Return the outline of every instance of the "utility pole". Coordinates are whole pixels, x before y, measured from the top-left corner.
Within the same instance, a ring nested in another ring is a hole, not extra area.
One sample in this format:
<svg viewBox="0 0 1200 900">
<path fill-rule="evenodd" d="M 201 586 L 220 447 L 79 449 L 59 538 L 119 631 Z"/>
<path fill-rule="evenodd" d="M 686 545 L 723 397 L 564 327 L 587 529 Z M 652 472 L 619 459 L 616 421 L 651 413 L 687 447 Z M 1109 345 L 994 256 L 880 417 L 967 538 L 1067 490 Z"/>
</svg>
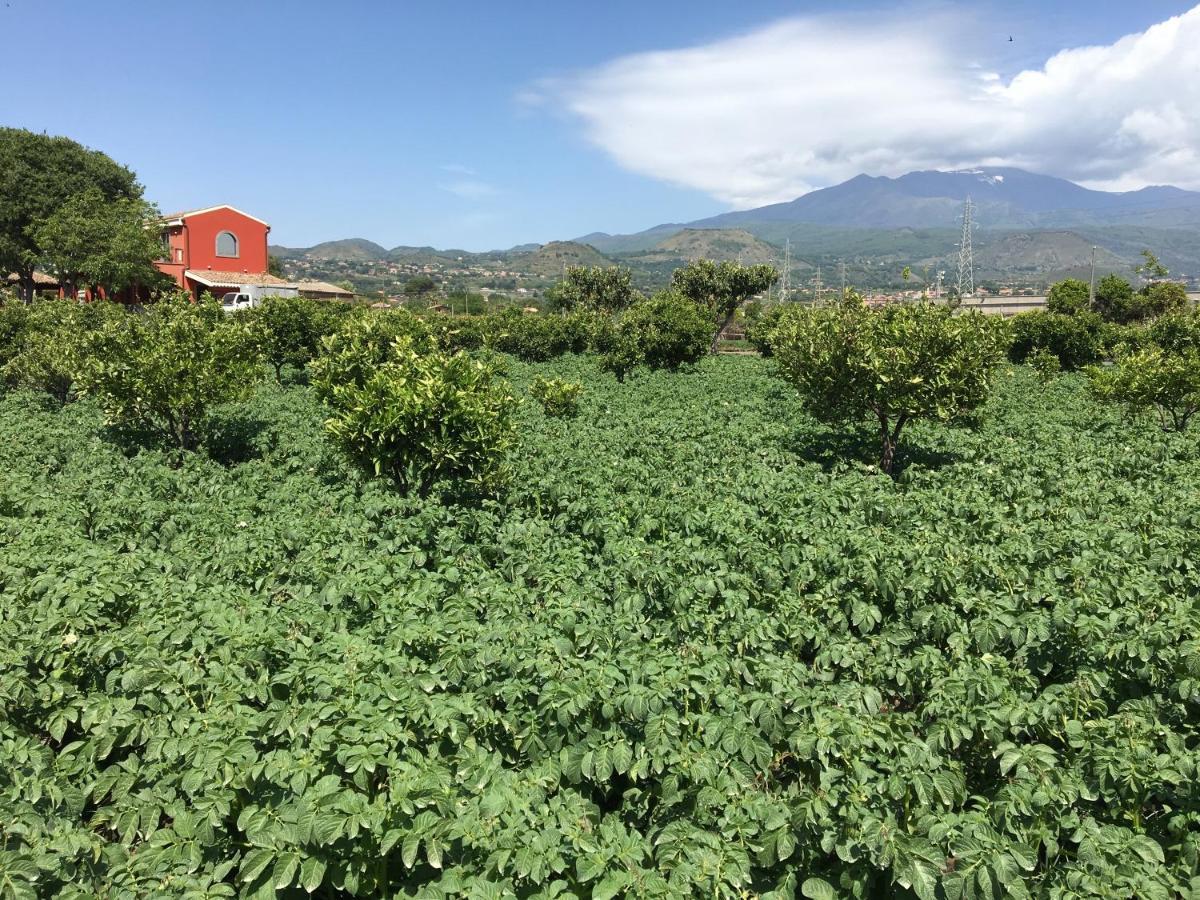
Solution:
<svg viewBox="0 0 1200 900">
<path fill-rule="evenodd" d="M 1095 293 L 1095 270 L 1096 244 L 1091 247 L 1091 271 L 1089 291 L 1089 309 L 1094 309 Z"/>
<path fill-rule="evenodd" d="M 972 236 L 973 227 L 972 216 L 972 201 L 969 195 L 964 204 L 961 240 L 959 246 L 959 252 L 957 282 L 957 289 L 960 302 L 975 293 Z"/>
<path fill-rule="evenodd" d="M 781 281 L 780 302 L 787 302 L 790 285 L 790 238 L 785 241 L 785 255 L 783 276 Z"/>
</svg>

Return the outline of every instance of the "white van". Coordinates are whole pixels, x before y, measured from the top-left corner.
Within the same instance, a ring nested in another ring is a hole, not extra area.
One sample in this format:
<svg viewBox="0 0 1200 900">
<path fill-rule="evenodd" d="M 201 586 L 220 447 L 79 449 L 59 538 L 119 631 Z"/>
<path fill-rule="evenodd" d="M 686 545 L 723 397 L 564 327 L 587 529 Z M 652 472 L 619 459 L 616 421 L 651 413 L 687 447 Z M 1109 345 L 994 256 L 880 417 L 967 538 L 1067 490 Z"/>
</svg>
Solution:
<svg viewBox="0 0 1200 900">
<path fill-rule="evenodd" d="M 225 293 L 221 298 L 222 307 L 227 312 L 231 312 L 260 306 L 264 297 L 270 296 L 293 297 L 298 296 L 299 292 L 295 287 L 273 285 L 269 286 L 249 285 L 241 285 L 238 290 Z"/>
</svg>

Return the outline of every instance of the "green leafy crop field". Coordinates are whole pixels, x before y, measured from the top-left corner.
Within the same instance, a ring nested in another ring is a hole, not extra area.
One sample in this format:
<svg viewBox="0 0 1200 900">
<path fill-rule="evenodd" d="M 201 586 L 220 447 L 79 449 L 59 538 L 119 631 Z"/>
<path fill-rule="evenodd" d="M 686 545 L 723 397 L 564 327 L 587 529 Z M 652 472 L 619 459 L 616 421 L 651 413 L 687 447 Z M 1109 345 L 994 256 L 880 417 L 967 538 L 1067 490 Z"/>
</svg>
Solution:
<svg viewBox="0 0 1200 900">
<path fill-rule="evenodd" d="M 211 446 L 174 467 L 165 453 L 126 450 L 88 399 L 51 411 L 30 394 L 0 396 L 0 896 L 200 896 L 749 897 L 1188 896 L 1200 865 L 1200 587 L 1200 472 L 1195 434 L 1166 434 L 1092 402 L 1077 375 L 1042 386 L 1027 368 L 1007 368 L 973 432 L 914 423 L 897 481 L 872 473 L 876 436 L 848 437 L 813 423 L 763 359 L 710 358 L 692 372 L 640 374 L 622 385 L 582 357 L 508 366 L 523 403 L 508 493 L 473 507 L 406 497 L 344 463 L 322 434 L 323 411 L 306 386 L 261 385 L 250 401 L 220 408 Z M 526 392 L 536 373 L 585 384 L 577 417 L 548 418 Z"/>
</svg>

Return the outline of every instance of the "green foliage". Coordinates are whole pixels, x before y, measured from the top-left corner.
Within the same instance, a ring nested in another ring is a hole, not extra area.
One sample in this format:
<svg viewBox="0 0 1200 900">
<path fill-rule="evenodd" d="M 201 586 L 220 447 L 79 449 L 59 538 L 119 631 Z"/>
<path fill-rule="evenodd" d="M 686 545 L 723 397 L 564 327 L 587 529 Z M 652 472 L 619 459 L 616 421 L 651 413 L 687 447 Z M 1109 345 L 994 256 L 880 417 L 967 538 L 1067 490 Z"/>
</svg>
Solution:
<svg viewBox="0 0 1200 900">
<path fill-rule="evenodd" d="M 1158 281 L 1148 283 L 1136 292 L 1126 280 L 1114 275 L 1110 275 L 1101 280 L 1097 288 L 1095 308 L 1106 321 L 1121 324 L 1127 324 L 1144 322 L 1165 314 L 1182 310 L 1187 306 L 1186 288 L 1178 282 Z"/>
<path fill-rule="evenodd" d="M 327 402 L 332 402 L 336 388 L 350 384 L 361 388 L 380 366 L 390 360 L 394 344 L 400 339 L 408 339 L 416 347 L 431 348 L 434 338 L 424 320 L 405 310 L 376 311 L 367 309 L 348 316 L 337 330 L 323 338 L 320 355 L 310 363 L 311 379 L 319 397 Z"/>
<path fill-rule="evenodd" d="M 750 323 L 746 330 L 746 338 L 754 348 L 764 357 L 769 357 L 773 356 L 772 335 L 774 330 L 781 320 L 787 307 L 781 304 L 776 304 L 765 309 L 760 316 Z"/>
<path fill-rule="evenodd" d="M 1048 384 L 1060 375 L 1062 367 L 1059 357 L 1050 351 L 1042 348 L 1038 348 L 1029 353 L 1026 357 L 1025 361 L 1028 366 L 1034 370 L 1040 382 L 1044 385 Z"/>
<path fill-rule="evenodd" d="M 871 416 L 878 422 L 881 445 L 880 470 L 890 474 L 905 425 L 920 418 L 949 422 L 964 419 L 986 400 L 993 371 L 1001 360 L 1007 337 L 1003 322 L 977 313 L 957 315 L 945 307 L 926 304 L 893 304 L 873 311 L 861 303 L 849 302 L 833 307 L 791 309 L 776 328 L 772 342 L 782 375 L 797 388 L 808 410 L 817 419 L 839 423 Z"/>
<path fill-rule="evenodd" d="M 249 315 L 261 355 L 273 367 L 277 381 L 281 379 L 283 367 L 287 364 L 301 369 L 318 354 L 323 338 L 335 330 L 340 324 L 327 305 L 315 300 L 301 297 L 266 297 L 260 306 L 250 311 Z"/>
<path fill-rule="evenodd" d="M 621 382 L 633 368 L 644 365 L 651 369 L 677 370 L 681 365 L 698 362 L 708 351 L 712 329 L 707 318 L 694 303 L 674 290 L 666 290 L 635 304 L 618 319 L 601 362 L 603 368 L 614 373 Z"/>
<path fill-rule="evenodd" d="M 677 269 L 672 273 L 671 286 L 679 294 L 708 311 L 716 320 L 718 327 L 711 341 L 710 350 L 715 353 L 720 334 L 733 318 L 739 306 L 751 297 L 764 291 L 779 279 L 779 272 L 772 266 L 764 264 L 746 266 L 734 261 L 724 261 L 717 263 L 707 259 L 699 259 Z"/>
<path fill-rule="evenodd" d="M 430 275 L 415 275 L 404 283 L 404 294 L 411 296 L 415 296 L 428 294 L 436 290 L 437 285 L 435 281 Z"/>
<path fill-rule="evenodd" d="M 1113 273 L 1102 278 L 1097 285 L 1095 296 L 1095 309 L 1105 320 L 1120 323 L 1125 323 L 1138 318 L 1133 286 L 1125 279 Z"/>
<path fill-rule="evenodd" d="M 1090 296 L 1090 288 L 1088 283 L 1078 279 L 1069 278 L 1051 285 L 1047 297 L 1047 310 L 1053 313 L 1072 315 L 1087 310 L 1089 306 Z"/>
<path fill-rule="evenodd" d="M 1186 289 L 1181 283 L 1166 281 L 1151 281 L 1135 292 L 1129 282 L 1115 275 L 1109 275 L 1101 280 L 1096 291 L 1096 309 L 1107 321 L 1123 324 L 1148 321 L 1162 315 L 1183 310 L 1187 305 Z"/>
<path fill-rule="evenodd" d="M 1152 278 L 1164 278 L 1169 275 L 1169 270 L 1162 264 L 1157 256 L 1149 249 L 1145 249 L 1141 251 L 1143 262 L 1136 266 L 1135 270 L 1138 274 Z"/>
<path fill-rule="evenodd" d="M 1144 285 L 1138 293 L 1139 307 L 1139 319 L 1143 320 L 1155 318 L 1169 313 L 1182 311 L 1188 307 L 1188 299 L 1185 286 L 1179 282 L 1163 281 L 1155 281 Z"/>
<path fill-rule="evenodd" d="M 79 380 L 82 391 L 95 397 L 110 423 L 151 432 L 177 450 L 196 450 L 213 406 L 248 396 L 259 375 L 260 363 L 249 324 L 243 317 L 227 315 L 216 302 L 193 303 L 183 295 L 153 303 L 140 313 L 126 313 L 106 319 L 101 327 L 83 337 Z"/>
<path fill-rule="evenodd" d="M 541 404 L 547 416 L 573 418 L 578 414 L 580 397 L 582 393 L 582 387 L 580 383 L 557 378 L 546 378 L 537 374 L 530 383 L 530 395 Z"/>
<path fill-rule="evenodd" d="M 581 352 L 586 348 L 587 328 L 580 325 L 588 319 L 528 313 L 515 309 L 510 309 L 489 318 L 485 324 L 487 345 L 500 352 L 508 353 L 526 361 L 547 361 L 568 352 Z"/>
<path fill-rule="evenodd" d="M 345 380 L 330 380 L 331 368 L 322 369 L 323 390 L 333 414 L 325 426 L 337 444 L 376 475 L 390 476 L 401 488 L 425 494 L 439 481 L 452 480 L 459 487 L 492 494 L 504 480 L 504 457 L 516 439 L 513 412 L 517 401 L 505 382 L 497 378 L 489 366 L 463 353 L 449 354 L 415 345 L 410 337 L 396 339 L 387 349 L 385 360 L 366 371 L 350 369 Z"/>
<path fill-rule="evenodd" d="M 1181 353 L 1191 349 L 1200 351 L 1200 310 L 1195 309 L 1187 311 L 1179 311 L 1165 315 L 1155 320 L 1147 329 L 1148 338 L 1155 344 L 1168 352 Z"/>
<path fill-rule="evenodd" d="M 104 154 L 87 148 L 70 139 L 0 126 L 0 272 L 18 274 L 23 297 L 27 301 L 33 298 L 33 271 L 43 254 L 36 237 L 39 228 L 74 198 L 94 192 L 107 202 L 141 200 L 142 190 L 133 173 Z"/>
<path fill-rule="evenodd" d="M 638 292 L 633 288 L 631 270 L 622 266 L 570 266 L 566 270 L 563 278 L 548 290 L 546 296 L 552 309 L 569 311 L 578 310 L 613 313 L 627 308 L 639 298 Z"/>
<path fill-rule="evenodd" d="M 88 398 L 53 411 L 16 392 L 0 398 L 0 879 L 17 896 L 540 897 L 1188 897 L 1200 846 L 1200 614 L 1194 595 L 1200 546 L 1200 473 L 1195 436 L 1137 426 L 1092 399 L 1071 373 L 1043 392 L 1025 366 L 1001 371 L 977 432 L 919 424 L 920 442 L 941 458 L 912 463 L 898 486 L 841 462 L 842 445 L 754 358 L 715 357 L 687 379 L 653 371 L 621 387 L 586 360 L 566 356 L 544 365 L 509 361 L 519 393 L 536 374 L 584 382 L 590 414 L 564 428 L 530 402 L 515 412 L 523 440 L 503 502 L 456 506 L 402 495 L 350 466 L 322 435 L 323 410 L 308 386 L 261 382 L 253 396 L 215 414 L 259 422 L 238 465 L 193 454 L 176 470 L 158 453 L 129 454 L 96 436 L 103 417 Z"/>
<path fill-rule="evenodd" d="M 45 393 L 62 406 L 71 399 L 79 371 L 83 365 L 86 338 L 109 322 L 124 317 L 122 308 L 106 303 L 81 304 L 72 300 L 48 299 L 25 306 L 7 308 L 2 318 L 3 347 L 0 351 L 0 374 L 5 384 Z"/>
<path fill-rule="evenodd" d="M 1163 429 L 1183 431 L 1200 407 L 1200 351 L 1193 347 L 1186 347 L 1178 351 L 1151 347 L 1120 355 L 1110 368 L 1094 367 L 1088 371 L 1093 390 L 1101 398 L 1124 404 L 1131 412 L 1154 410 Z"/>
<path fill-rule="evenodd" d="M 1084 311 L 1072 314 L 1035 310 L 1015 315 L 1010 321 L 1012 339 L 1009 348 L 1009 358 L 1016 363 L 1023 363 L 1031 353 L 1042 349 L 1056 356 L 1063 370 L 1073 371 L 1098 361 L 1104 356 L 1107 334 L 1104 324 L 1098 315 Z"/>
<path fill-rule="evenodd" d="M 120 197 L 108 200 L 97 187 L 89 189 L 70 198 L 60 207 L 32 228 L 39 249 L 41 265 L 55 276 L 71 298 L 80 288 L 105 289 L 111 294 L 138 287 L 158 287 L 168 282 L 153 263 L 162 254 L 157 232 L 145 226 L 157 211 L 152 206 L 137 198 Z"/>
</svg>

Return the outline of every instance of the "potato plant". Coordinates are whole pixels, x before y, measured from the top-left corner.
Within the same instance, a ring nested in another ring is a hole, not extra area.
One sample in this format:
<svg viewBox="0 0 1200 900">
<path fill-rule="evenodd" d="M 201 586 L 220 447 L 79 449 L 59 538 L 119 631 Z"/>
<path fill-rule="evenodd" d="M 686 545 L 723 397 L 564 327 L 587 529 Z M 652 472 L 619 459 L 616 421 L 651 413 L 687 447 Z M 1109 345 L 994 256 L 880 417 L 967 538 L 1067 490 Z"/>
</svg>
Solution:
<svg viewBox="0 0 1200 900">
<path fill-rule="evenodd" d="M 546 378 L 539 375 L 534 377 L 530 385 L 530 394 L 541 406 L 546 415 L 553 417 L 572 418 L 578 414 L 580 397 L 582 393 L 582 384 L 558 378 Z"/>
<path fill-rule="evenodd" d="M 942 457 L 910 464 L 902 485 L 848 468 L 831 472 L 813 448 L 829 433 L 760 359 L 716 357 L 685 377 L 658 369 L 619 385 L 588 360 L 567 356 L 543 365 L 509 361 L 514 390 L 525 392 L 535 376 L 582 382 L 598 415 L 553 422 L 530 403 L 512 411 L 522 437 L 504 497 L 459 505 L 400 491 L 354 466 L 321 429 L 329 412 L 312 387 L 264 380 L 233 409 L 261 423 L 250 456 L 235 466 L 195 453 L 181 466 L 98 439 L 105 413 L 91 397 L 55 410 L 20 391 L 0 399 L 0 891 L 15 897 L 921 898 L 1175 898 L 1195 894 L 1200 838 L 1200 611 L 1200 472 L 1194 435 L 1141 427 L 1090 396 L 1083 378 L 1068 372 L 1047 392 L 1023 365 L 999 369 L 976 431 L 923 422 L 919 437 Z"/>
</svg>

